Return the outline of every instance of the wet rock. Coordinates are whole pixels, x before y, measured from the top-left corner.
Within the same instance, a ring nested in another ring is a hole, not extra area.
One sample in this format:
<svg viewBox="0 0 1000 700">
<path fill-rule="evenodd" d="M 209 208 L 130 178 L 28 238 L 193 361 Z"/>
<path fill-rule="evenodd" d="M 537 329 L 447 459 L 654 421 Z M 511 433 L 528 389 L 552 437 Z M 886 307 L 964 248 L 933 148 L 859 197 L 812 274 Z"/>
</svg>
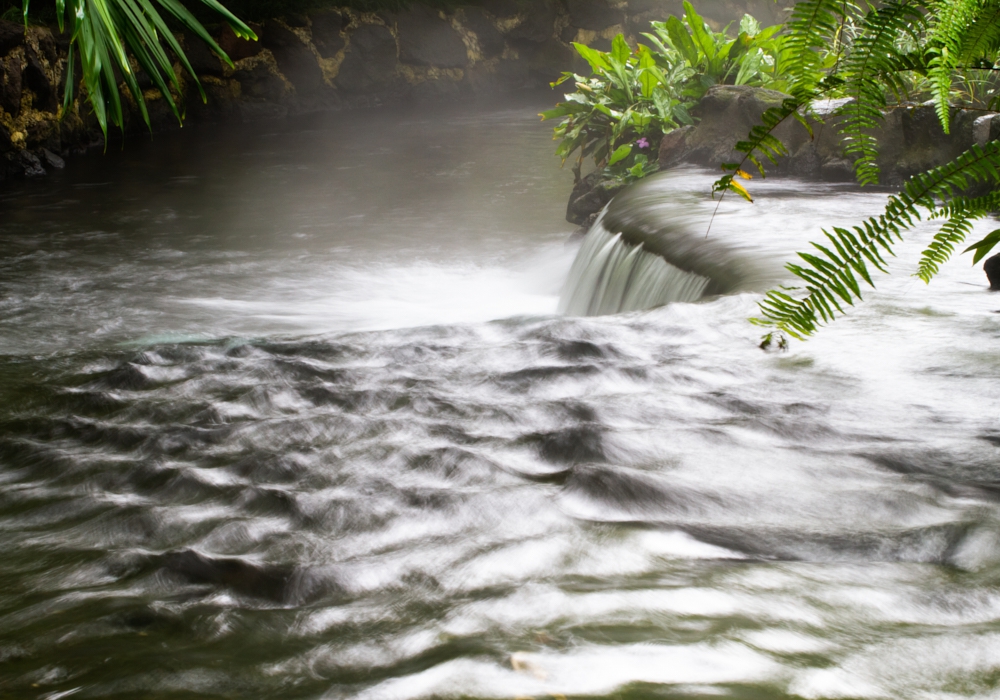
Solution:
<svg viewBox="0 0 1000 700">
<path fill-rule="evenodd" d="M 592 30 L 601 30 L 613 25 L 622 24 L 625 19 L 625 13 L 619 9 L 611 7 L 606 0 L 567 0 L 570 22 L 571 26 Z"/>
<path fill-rule="evenodd" d="M 223 66 L 221 60 L 198 36 L 186 30 L 183 34 L 183 46 L 184 52 L 196 76 L 210 75 L 218 77 L 223 75 Z"/>
<path fill-rule="evenodd" d="M 452 68 L 464 67 L 468 62 L 466 47 L 461 37 L 450 24 L 441 18 L 438 12 L 430 8 L 419 6 L 415 6 L 406 12 L 397 14 L 395 18 L 399 43 L 399 57 L 401 62 L 413 65 Z"/>
<path fill-rule="evenodd" d="M 250 98 L 267 100 L 273 102 L 278 102 L 284 98 L 286 91 L 286 87 L 280 76 L 276 74 L 272 66 L 262 61 L 238 70 L 233 74 L 233 78 L 239 82 L 243 95 Z"/>
<path fill-rule="evenodd" d="M 57 155 L 47 148 L 42 148 L 41 153 L 42 157 L 49 166 L 56 169 L 61 169 L 65 168 L 65 163 L 64 159 Z"/>
<path fill-rule="evenodd" d="M 480 8 L 470 7 L 464 9 L 464 19 L 463 24 L 476 35 L 481 52 L 484 58 L 491 58 L 502 53 L 505 47 L 504 38 L 493 23 Z"/>
<path fill-rule="evenodd" d="M 21 150 L 18 155 L 18 164 L 22 172 L 25 177 L 34 177 L 43 176 L 47 174 L 40 161 L 37 156 L 26 150 Z"/>
<path fill-rule="evenodd" d="M 297 34 L 285 26 L 270 20 L 265 26 L 262 40 L 266 48 L 271 50 L 280 71 L 295 87 L 301 97 L 311 95 L 321 90 L 324 84 L 322 73 L 315 55 Z"/>
<path fill-rule="evenodd" d="M 1000 291 L 1000 254 L 996 254 L 988 258 L 983 264 L 984 271 L 990 283 L 990 291 Z"/>
<path fill-rule="evenodd" d="M 982 147 L 988 142 L 1000 138 L 1000 114 L 989 114 L 975 119 L 973 123 L 973 141 Z"/>
<path fill-rule="evenodd" d="M 284 20 L 289 27 L 302 28 L 309 26 L 309 19 L 305 14 L 294 12 L 285 15 Z"/>
<path fill-rule="evenodd" d="M 508 33 L 509 41 L 520 44 L 541 44 L 553 38 L 555 21 L 558 13 L 554 3 L 549 0 L 544 0 L 532 7 L 532 11 L 525 17 L 523 21 Z"/>
<path fill-rule="evenodd" d="M 624 186 L 620 181 L 605 179 L 600 172 L 593 172 L 576 183 L 571 194 L 566 216 L 566 220 L 571 223 L 579 225 L 592 224 L 596 214 L 600 212 Z"/>
<path fill-rule="evenodd" d="M 518 14 L 522 8 L 516 0 L 486 0 L 483 2 L 479 3 L 482 8 L 494 16 L 500 18 L 505 18 L 512 17 Z"/>
<path fill-rule="evenodd" d="M 316 12 L 312 17 L 312 40 L 318 51 L 323 58 L 331 58 L 344 48 L 346 42 L 342 35 L 344 17 L 336 10 Z"/>
<path fill-rule="evenodd" d="M 229 57 L 234 62 L 257 55 L 262 51 L 263 47 L 260 41 L 251 41 L 239 38 L 228 24 L 224 24 L 217 42 L 220 47 Z M 263 29 L 259 24 L 250 23 L 249 26 L 259 38 L 263 34 Z"/>
<path fill-rule="evenodd" d="M 22 75 L 23 85 L 33 92 L 36 97 L 34 105 L 36 109 L 53 112 L 58 108 L 58 102 L 56 98 L 56 92 L 38 55 L 31 50 L 27 56 L 27 62 Z"/>
<path fill-rule="evenodd" d="M 15 117 L 20 115 L 22 91 L 22 75 L 20 59 L 13 59 L 0 61 L 0 109 Z"/>
<path fill-rule="evenodd" d="M 25 36 L 24 24 L 4 20 L 0 20 L 0 57 L 6 56 L 16 47 L 23 45 Z"/>
<path fill-rule="evenodd" d="M 347 92 L 358 93 L 384 86 L 391 81 L 397 62 L 396 40 L 385 26 L 373 24 L 366 24 L 359 27 L 351 34 L 345 56 L 335 81 L 336 87 Z"/>
</svg>

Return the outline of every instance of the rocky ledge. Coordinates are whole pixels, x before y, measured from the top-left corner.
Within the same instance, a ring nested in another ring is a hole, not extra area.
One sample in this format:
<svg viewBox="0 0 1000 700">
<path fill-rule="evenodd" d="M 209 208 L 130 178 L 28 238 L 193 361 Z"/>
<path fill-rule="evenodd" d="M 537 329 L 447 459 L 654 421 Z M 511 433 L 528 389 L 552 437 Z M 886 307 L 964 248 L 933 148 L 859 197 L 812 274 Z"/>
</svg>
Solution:
<svg viewBox="0 0 1000 700">
<path fill-rule="evenodd" d="M 977 143 L 981 145 L 1000 137 L 1000 113 L 955 108 L 952 112 L 950 134 L 945 134 L 932 104 L 903 104 L 886 111 L 882 127 L 873 132 L 879 148 L 880 183 L 896 187 L 913 175 L 948 162 Z M 659 152 L 660 169 L 665 170 L 683 163 L 719 168 L 722 163 L 741 162 L 743 154 L 733 150 L 737 142 L 748 138 L 751 128 L 759 124 L 764 110 L 781 105 L 789 96 L 772 90 L 742 86 L 713 86 L 692 112 L 699 121 L 696 125 L 681 128 L 663 136 Z M 844 153 L 844 138 L 836 128 L 843 118 L 836 111 L 851 100 L 830 100 L 815 103 L 808 119 L 812 133 L 795 119 L 788 119 L 772 132 L 788 148 L 788 155 L 779 159 L 776 165 L 762 158 L 767 176 L 790 176 L 811 180 L 850 182 L 855 179 L 853 163 Z M 587 227 L 624 184 L 593 173 L 577 182 L 569 199 L 567 221 Z M 745 169 L 756 175 L 755 169 L 749 163 Z"/>
<path fill-rule="evenodd" d="M 498 93 L 545 86 L 563 71 L 587 69 L 571 46 L 574 41 L 606 50 L 617 32 L 633 37 L 649 28 L 649 22 L 682 12 L 681 0 L 472 0 L 446 12 L 416 4 L 403 12 L 366 13 L 338 6 L 289 15 L 250 25 L 261 39 L 257 42 L 242 41 L 225 25 L 214 28 L 214 37 L 235 63 L 230 68 L 191 34 L 178 36 L 208 96 L 203 103 L 190 77 L 174 64 L 181 79 L 181 93 L 173 97 L 185 106 L 187 122 L 253 121 L 309 112 Z M 66 115 L 61 110 L 68 39 L 46 28 L 0 21 L 0 178 L 39 175 L 61 163 L 61 157 L 103 143 L 88 107 L 77 98 Z M 704 0 L 698 6 L 716 28 L 748 11 L 772 23 L 782 14 L 770 0 Z M 154 131 L 174 129 L 179 125 L 150 81 L 140 76 Z M 129 114 L 126 132 L 145 128 L 134 113 Z"/>
</svg>

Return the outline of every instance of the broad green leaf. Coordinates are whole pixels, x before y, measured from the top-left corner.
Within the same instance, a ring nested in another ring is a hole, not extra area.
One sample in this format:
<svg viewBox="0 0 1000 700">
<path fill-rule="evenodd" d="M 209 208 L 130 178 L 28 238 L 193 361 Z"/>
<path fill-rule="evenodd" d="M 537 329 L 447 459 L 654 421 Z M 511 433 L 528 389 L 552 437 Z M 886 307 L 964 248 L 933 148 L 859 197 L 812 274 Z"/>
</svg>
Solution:
<svg viewBox="0 0 1000 700">
<path fill-rule="evenodd" d="M 694 8 L 688 0 L 684 0 L 683 6 L 685 11 L 685 16 L 694 41 L 698 46 L 702 53 L 710 59 L 714 58 L 716 54 L 716 48 L 713 39 L 706 29 L 705 23 L 702 17 L 698 15 Z"/>
<path fill-rule="evenodd" d="M 573 42 L 573 46 L 577 51 L 588 63 L 594 73 L 598 73 L 610 70 L 610 64 L 605 53 L 589 47 L 584 44 Z"/>
<path fill-rule="evenodd" d="M 612 47 L 611 56 L 614 61 L 623 66 L 627 64 L 631 54 L 631 50 L 626 41 L 623 35 L 619 33 L 614 38 L 612 42 Z"/>
<path fill-rule="evenodd" d="M 619 162 L 630 155 L 632 151 L 632 145 L 626 144 L 617 148 L 611 156 L 608 162 L 608 166 L 612 166 Z"/>
<path fill-rule="evenodd" d="M 977 263 L 984 257 L 993 250 L 993 249 L 1000 241 L 1000 228 L 991 232 L 981 240 L 966 248 L 962 253 L 976 250 L 973 260 L 973 264 Z"/>
</svg>

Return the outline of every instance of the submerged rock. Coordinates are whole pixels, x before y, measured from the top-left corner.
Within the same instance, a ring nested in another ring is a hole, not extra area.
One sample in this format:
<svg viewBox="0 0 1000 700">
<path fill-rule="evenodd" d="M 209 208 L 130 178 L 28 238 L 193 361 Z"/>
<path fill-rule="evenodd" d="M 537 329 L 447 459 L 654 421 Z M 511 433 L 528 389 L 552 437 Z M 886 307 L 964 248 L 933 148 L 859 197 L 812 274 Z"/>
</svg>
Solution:
<svg viewBox="0 0 1000 700">
<path fill-rule="evenodd" d="M 984 271 L 990 283 L 990 291 L 1000 291 L 1000 254 L 996 254 L 987 259 L 983 265 Z"/>
</svg>

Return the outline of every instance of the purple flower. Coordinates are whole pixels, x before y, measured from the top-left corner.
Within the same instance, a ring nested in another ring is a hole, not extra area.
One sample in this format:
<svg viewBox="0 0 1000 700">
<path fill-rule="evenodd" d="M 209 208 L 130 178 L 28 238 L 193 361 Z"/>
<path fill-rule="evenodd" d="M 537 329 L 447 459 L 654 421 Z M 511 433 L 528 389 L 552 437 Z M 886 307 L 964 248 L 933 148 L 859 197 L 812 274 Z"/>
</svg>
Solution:
<svg viewBox="0 0 1000 700">
<path fill-rule="evenodd" d="M 635 145 L 640 149 L 645 149 L 651 147 L 648 141 L 644 136 L 635 142 Z"/>
</svg>

